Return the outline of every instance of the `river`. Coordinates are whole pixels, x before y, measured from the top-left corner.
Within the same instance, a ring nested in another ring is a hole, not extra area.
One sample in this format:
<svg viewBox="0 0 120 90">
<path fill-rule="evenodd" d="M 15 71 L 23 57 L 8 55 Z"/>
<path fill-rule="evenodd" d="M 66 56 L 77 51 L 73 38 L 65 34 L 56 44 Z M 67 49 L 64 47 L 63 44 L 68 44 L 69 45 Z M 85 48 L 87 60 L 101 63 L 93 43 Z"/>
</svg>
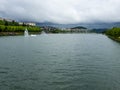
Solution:
<svg viewBox="0 0 120 90">
<path fill-rule="evenodd" d="M 101 34 L 42 34 L 44 35 L 33 36 L 35 37 L 13 36 L 8 36 L 0 37 L 0 90 L 120 90 L 120 43 L 114 41 L 110 39 L 106 36 Z"/>
</svg>

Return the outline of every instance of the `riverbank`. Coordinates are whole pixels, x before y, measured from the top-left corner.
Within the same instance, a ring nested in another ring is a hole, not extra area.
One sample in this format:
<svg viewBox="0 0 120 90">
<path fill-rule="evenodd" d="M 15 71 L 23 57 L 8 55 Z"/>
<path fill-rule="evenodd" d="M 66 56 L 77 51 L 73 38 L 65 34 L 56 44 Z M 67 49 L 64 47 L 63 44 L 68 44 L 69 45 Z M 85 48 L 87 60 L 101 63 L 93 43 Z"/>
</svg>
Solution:
<svg viewBox="0 0 120 90">
<path fill-rule="evenodd" d="M 115 41 L 120 42 L 120 37 L 115 37 L 108 35 L 107 35 L 109 38 Z"/>
<path fill-rule="evenodd" d="M 25 25 L 23 22 L 23 25 L 19 25 L 19 23 L 14 21 L 10 22 L 5 20 L 0 20 L 0 36 L 11 36 L 24 35 L 24 32 L 27 27 L 28 31 L 28 32 L 33 34 L 36 33 L 34 34 L 38 34 L 42 31 L 41 28 L 42 27 L 36 26 Z"/>
<path fill-rule="evenodd" d="M 116 42 L 120 42 L 120 27 L 113 27 L 113 28 L 106 31 L 105 34 L 110 38 L 113 40 L 118 41 Z"/>
<path fill-rule="evenodd" d="M 0 32 L 0 36 L 15 36 L 24 35 L 24 32 Z M 37 35 L 41 33 L 42 32 L 29 32 L 29 34 L 36 34 Z"/>
<path fill-rule="evenodd" d="M 19 32 L 0 32 L 0 36 L 12 36 L 23 35 L 25 33 Z"/>
</svg>

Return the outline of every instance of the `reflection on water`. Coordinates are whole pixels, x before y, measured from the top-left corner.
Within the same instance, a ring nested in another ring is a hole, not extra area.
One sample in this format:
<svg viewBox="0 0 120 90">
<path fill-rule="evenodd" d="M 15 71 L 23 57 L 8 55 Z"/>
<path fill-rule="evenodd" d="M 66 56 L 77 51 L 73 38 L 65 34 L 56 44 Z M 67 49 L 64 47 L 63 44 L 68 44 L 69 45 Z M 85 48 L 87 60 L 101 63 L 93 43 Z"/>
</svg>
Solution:
<svg viewBox="0 0 120 90">
<path fill-rule="evenodd" d="M 7 37 L 0 37 L 0 89 L 3 90 L 119 90 L 120 88 L 120 76 L 120 54 L 119 56 L 120 50 L 120 44 L 111 40 L 105 36 L 100 34 L 50 34 L 48 35 L 42 35 L 34 37 L 25 38 L 21 36 Z"/>
</svg>

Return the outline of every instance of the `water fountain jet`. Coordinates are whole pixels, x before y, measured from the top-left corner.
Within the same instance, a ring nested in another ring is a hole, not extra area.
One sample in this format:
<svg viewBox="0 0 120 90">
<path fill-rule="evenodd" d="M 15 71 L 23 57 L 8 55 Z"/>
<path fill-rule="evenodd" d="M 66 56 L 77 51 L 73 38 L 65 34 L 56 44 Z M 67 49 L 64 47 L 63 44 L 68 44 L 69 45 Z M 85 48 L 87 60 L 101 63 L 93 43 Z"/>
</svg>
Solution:
<svg viewBox="0 0 120 90">
<path fill-rule="evenodd" d="M 24 32 L 24 36 L 26 37 L 30 36 L 29 35 L 27 28 L 26 28 Z"/>
</svg>

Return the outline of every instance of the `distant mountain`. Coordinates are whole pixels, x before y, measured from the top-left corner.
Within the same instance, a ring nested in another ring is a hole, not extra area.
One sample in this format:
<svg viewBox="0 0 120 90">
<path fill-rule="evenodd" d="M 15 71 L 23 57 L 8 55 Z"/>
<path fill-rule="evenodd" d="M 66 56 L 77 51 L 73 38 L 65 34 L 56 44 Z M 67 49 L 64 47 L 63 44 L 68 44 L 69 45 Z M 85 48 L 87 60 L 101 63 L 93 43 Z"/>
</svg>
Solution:
<svg viewBox="0 0 120 90">
<path fill-rule="evenodd" d="M 71 28 L 72 29 L 87 29 L 87 28 L 82 26 L 79 26 Z"/>
<path fill-rule="evenodd" d="M 35 23 L 39 26 L 50 26 L 60 28 L 70 28 L 79 27 L 79 26 L 85 27 L 89 29 L 108 29 L 114 27 L 120 27 L 120 22 L 112 23 L 96 23 L 88 24 L 90 23 L 84 24 L 86 23 L 72 24 L 58 24 L 47 22 L 43 23 Z M 80 27 L 80 28 L 81 28 L 82 27 Z"/>
</svg>

